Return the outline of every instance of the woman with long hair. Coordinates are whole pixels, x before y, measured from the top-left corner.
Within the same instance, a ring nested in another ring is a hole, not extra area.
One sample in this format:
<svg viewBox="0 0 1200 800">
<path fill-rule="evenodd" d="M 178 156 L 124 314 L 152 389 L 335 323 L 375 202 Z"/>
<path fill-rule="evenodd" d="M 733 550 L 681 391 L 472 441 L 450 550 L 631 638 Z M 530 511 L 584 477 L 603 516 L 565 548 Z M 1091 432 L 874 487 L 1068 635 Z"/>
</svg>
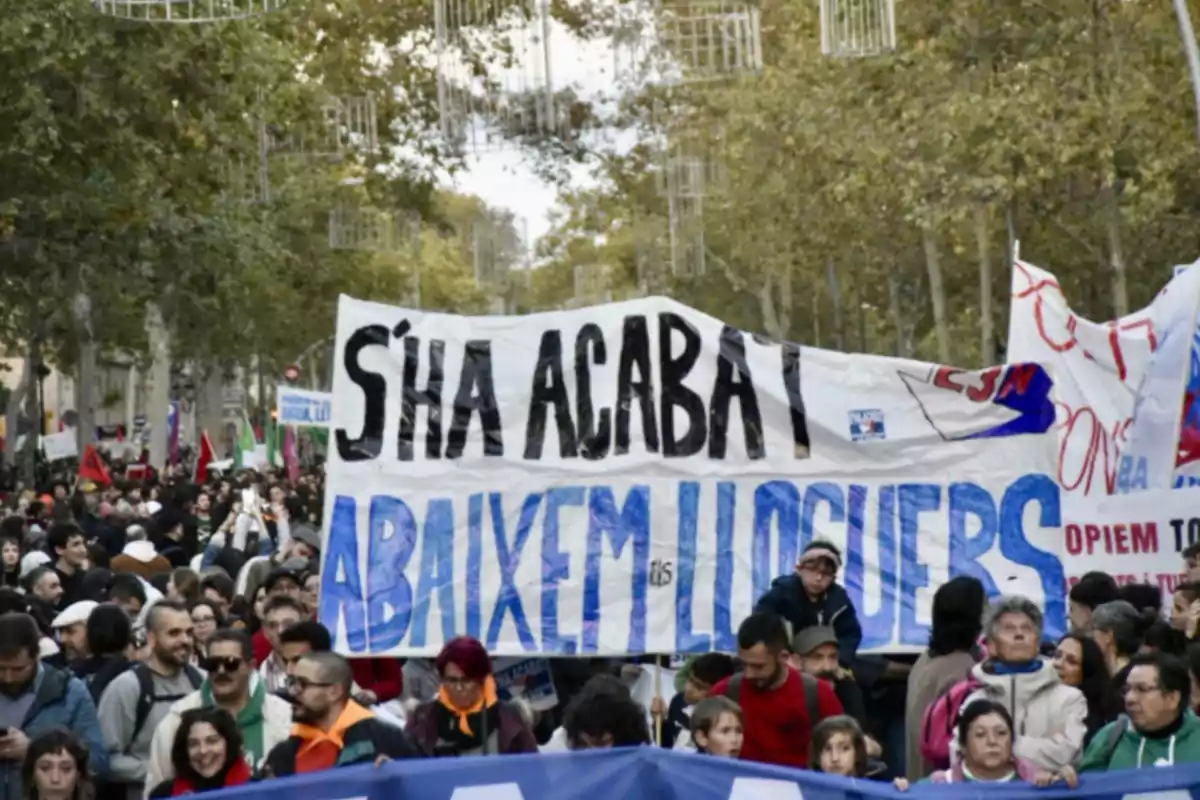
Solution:
<svg viewBox="0 0 1200 800">
<path fill-rule="evenodd" d="M 30 741 L 21 770 L 25 800 L 93 800 L 94 789 L 89 776 L 89 754 L 87 748 L 75 734 L 63 728 L 54 728 L 43 733 Z"/>
<path fill-rule="evenodd" d="M 1088 713 L 1085 721 L 1087 729 L 1084 740 L 1085 747 L 1095 733 L 1116 717 L 1118 712 L 1112 704 L 1111 679 L 1102 650 L 1091 637 L 1080 633 L 1069 633 L 1060 640 L 1054 654 L 1054 667 L 1062 683 L 1079 689 L 1087 701 Z"/>
<path fill-rule="evenodd" d="M 866 778 L 868 760 L 866 738 L 857 721 L 848 715 L 839 715 L 821 720 L 813 730 L 809 763 L 815 771 L 853 778 Z"/>
<path fill-rule="evenodd" d="M 212 707 L 184 710 L 172 745 L 171 758 L 175 776 L 157 785 L 148 796 L 154 798 L 175 797 L 243 785 L 251 780 L 251 771 L 242 749 L 242 737 L 232 716 L 223 709 Z"/>
<path fill-rule="evenodd" d="M 914 782 L 931 774 L 935 767 L 921 754 L 922 724 L 927 708 L 957 683 L 967 678 L 981 654 L 977 645 L 982 629 L 983 614 L 986 606 L 986 595 L 982 583 L 974 577 L 959 576 L 942 585 L 934 594 L 932 609 L 932 623 L 928 647 L 919 657 L 909 675 L 906 711 L 906 776 Z"/>
<path fill-rule="evenodd" d="M 435 699 L 418 707 L 407 721 L 406 731 L 421 748 L 437 757 L 538 752 L 536 742 L 521 713 L 498 697 L 490 657 L 482 644 L 473 637 L 459 636 L 446 643 L 435 662 L 441 686 Z"/>
</svg>

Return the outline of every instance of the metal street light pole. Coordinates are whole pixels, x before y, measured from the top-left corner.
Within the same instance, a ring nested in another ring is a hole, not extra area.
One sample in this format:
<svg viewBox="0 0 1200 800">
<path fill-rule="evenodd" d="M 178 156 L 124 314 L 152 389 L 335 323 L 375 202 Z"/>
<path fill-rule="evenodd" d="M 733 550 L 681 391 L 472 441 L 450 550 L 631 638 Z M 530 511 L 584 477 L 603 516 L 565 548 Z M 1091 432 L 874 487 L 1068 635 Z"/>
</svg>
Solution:
<svg viewBox="0 0 1200 800">
<path fill-rule="evenodd" d="M 1189 72 L 1196 106 L 1197 122 L 1197 135 L 1200 140 L 1200 55 L 1188 7 L 1187 0 L 1173 0 L 1175 12 L 1177 17 L 1184 49 L 1187 59 Z"/>
</svg>

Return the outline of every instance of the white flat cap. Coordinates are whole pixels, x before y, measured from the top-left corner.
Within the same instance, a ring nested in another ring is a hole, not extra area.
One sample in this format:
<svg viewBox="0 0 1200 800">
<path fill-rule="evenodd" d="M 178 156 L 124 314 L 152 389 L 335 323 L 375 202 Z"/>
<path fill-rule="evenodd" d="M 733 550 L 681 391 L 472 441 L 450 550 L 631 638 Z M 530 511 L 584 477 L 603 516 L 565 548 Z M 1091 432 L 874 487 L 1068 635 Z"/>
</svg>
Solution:
<svg viewBox="0 0 1200 800">
<path fill-rule="evenodd" d="M 57 615 L 51 623 L 51 628 L 58 629 L 81 623 L 85 623 L 94 609 L 99 605 L 96 601 L 85 600 L 73 603 Z"/>
<path fill-rule="evenodd" d="M 22 579 L 39 567 L 50 562 L 51 558 L 48 554 L 40 550 L 34 550 L 27 553 L 21 558 L 19 575 Z"/>
</svg>

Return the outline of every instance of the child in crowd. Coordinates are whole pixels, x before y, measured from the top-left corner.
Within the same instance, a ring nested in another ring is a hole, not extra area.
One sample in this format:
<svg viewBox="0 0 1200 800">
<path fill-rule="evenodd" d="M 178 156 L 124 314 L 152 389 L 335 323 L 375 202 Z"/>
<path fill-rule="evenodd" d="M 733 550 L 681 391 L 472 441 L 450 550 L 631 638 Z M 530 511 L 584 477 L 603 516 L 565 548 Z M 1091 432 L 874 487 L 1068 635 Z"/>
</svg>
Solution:
<svg viewBox="0 0 1200 800">
<path fill-rule="evenodd" d="M 695 705 L 691 714 L 690 727 L 692 740 L 697 752 L 720 757 L 738 758 L 743 742 L 743 715 L 740 707 L 732 700 L 723 696 L 705 698 Z"/>
<path fill-rule="evenodd" d="M 809 762 L 814 771 L 854 778 L 867 777 L 868 763 L 866 737 L 855 718 L 845 715 L 839 715 L 824 719 L 815 728 L 812 735 L 811 753 Z"/>
</svg>

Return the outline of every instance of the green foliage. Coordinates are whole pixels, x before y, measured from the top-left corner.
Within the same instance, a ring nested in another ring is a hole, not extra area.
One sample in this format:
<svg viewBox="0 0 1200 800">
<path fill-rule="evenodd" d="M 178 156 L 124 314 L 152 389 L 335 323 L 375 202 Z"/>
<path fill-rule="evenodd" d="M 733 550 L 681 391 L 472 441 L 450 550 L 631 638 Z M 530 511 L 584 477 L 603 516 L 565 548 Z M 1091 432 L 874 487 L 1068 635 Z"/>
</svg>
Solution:
<svg viewBox="0 0 1200 800">
<path fill-rule="evenodd" d="M 546 264 L 532 279 L 533 294 L 540 307 L 558 307 L 574 292 L 567 268 L 576 263 L 608 263 L 612 293 L 665 291 L 733 323 L 806 342 L 976 364 L 993 360 L 981 343 L 979 224 L 993 270 L 985 275 L 996 343 L 1002 347 L 1008 302 L 1007 219 L 1012 219 L 1023 257 L 1055 270 L 1073 306 L 1097 320 L 1146 304 L 1169 277 L 1169 267 L 1200 256 L 1200 192 L 1194 108 L 1171 4 L 1070 0 L 1050 6 L 1038 0 L 1004 2 L 911 0 L 896 5 L 899 47 L 895 54 L 869 59 L 833 59 L 820 56 L 817 4 L 764 0 L 762 10 L 763 73 L 642 93 L 627 104 L 625 125 L 643 130 L 637 149 L 603 154 L 594 173 L 599 189 L 586 195 L 563 194 L 562 213 L 541 251 Z M 708 273 L 700 278 L 672 278 L 664 251 L 666 203 L 655 190 L 654 174 L 665 160 L 660 142 L 682 143 L 723 167 L 704 199 L 703 224 Z M 649 257 L 656 271 L 638 289 L 634 249 Z"/>
</svg>

